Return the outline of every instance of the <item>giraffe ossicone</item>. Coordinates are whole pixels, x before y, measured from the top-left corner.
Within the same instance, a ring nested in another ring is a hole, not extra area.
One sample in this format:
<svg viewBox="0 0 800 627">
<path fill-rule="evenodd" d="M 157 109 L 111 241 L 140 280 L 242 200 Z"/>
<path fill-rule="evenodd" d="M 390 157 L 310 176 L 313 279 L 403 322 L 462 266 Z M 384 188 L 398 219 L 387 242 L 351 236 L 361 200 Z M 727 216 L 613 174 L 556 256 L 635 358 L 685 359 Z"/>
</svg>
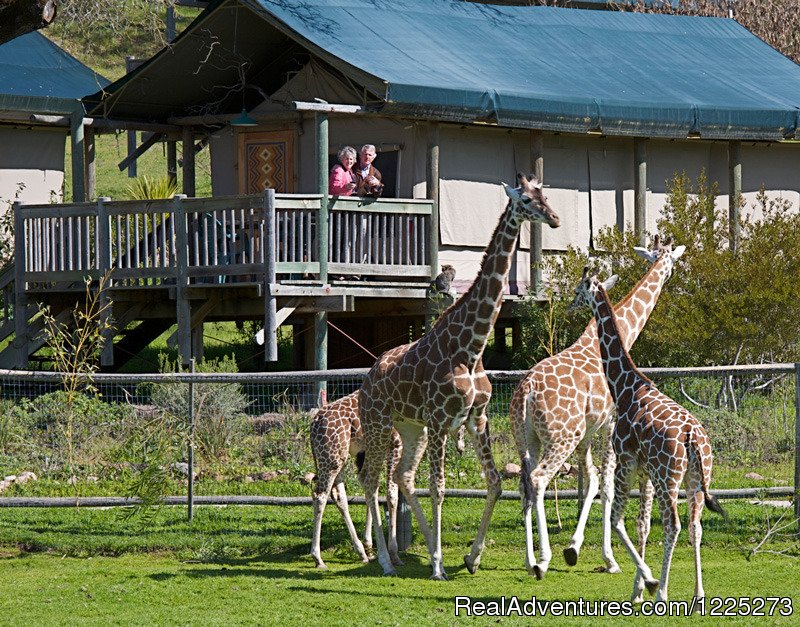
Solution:
<svg viewBox="0 0 800 627">
<path fill-rule="evenodd" d="M 669 577 L 672 557 L 681 525 L 677 509 L 679 487 L 685 478 L 689 518 L 689 535 L 694 554 L 695 572 L 695 598 L 704 598 L 700 552 L 702 533 L 701 516 L 704 505 L 725 517 L 725 512 L 709 491 L 713 459 L 710 440 L 704 427 L 690 412 L 663 393 L 634 364 L 622 339 L 617 319 L 606 291 L 598 279 L 586 273 L 576 289 L 577 296 L 590 304 L 596 320 L 601 357 L 606 380 L 618 411 L 618 417 L 613 436 L 613 448 L 617 462 L 614 479 L 615 491 L 611 515 L 611 523 L 637 568 L 633 586 L 632 601 L 641 601 L 644 589 L 656 594 L 656 601 L 667 601 Z M 664 533 L 664 552 L 660 579 L 655 580 L 643 557 L 627 534 L 623 516 L 631 479 L 644 473 L 652 484 L 659 505 Z"/>
<path fill-rule="evenodd" d="M 584 476 L 588 478 L 586 494 L 577 525 L 563 557 L 569 566 L 577 563 L 592 503 L 599 492 L 603 507 L 602 555 L 608 573 L 621 573 L 612 551 L 610 516 L 614 490 L 613 483 L 614 462 L 610 436 L 614 406 L 602 369 L 595 325 L 590 322 L 581 336 L 568 348 L 535 364 L 522 379 L 513 393 L 509 411 L 512 431 L 521 461 L 520 490 L 522 496 L 524 529 L 526 542 L 525 565 L 529 573 L 540 579 L 546 575 L 552 556 L 544 504 L 545 489 L 572 452 L 577 452 Z M 653 311 L 664 284 L 671 274 L 675 262 L 684 251 L 684 246 L 672 250 L 670 242 L 655 236 L 651 250 L 640 248 L 637 253 L 653 264 L 641 280 L 616 307 L 626 348 L 632 346 Z M 638 526 L 640 547 L 643 552 L 649 528 L 651 486 L 643 481 L 641 506 Z M 598 432 L 603 436 L 603 459 L 599 478 L 591 456 L 591 437 Z M 539 558 L 537 562 L 534 548 L 532 515 L 534 511 L 539 538 Z"/>
<path fill-rule="evenodd" d="M 519 188 L 504 187 L 509 199 L 487 248 L 477 276 L 471 287 L 439 317 L 428 333 L 418 340 L 385 352 L 366 376 L 359 399 L 362 424 L 365 436 L 365 458 L 362 475 L 367 501 L 373 512 L 378 560 L 385 574 L 396 573 L 383 540 L 381 519 L 377 514 L 377 485 L 383 458 L 388 447 L 392 427 L 396 429 L 402 441 L 402 455 L 396 471 L 396 480 L 418 522 L 429 552 L 433 579 L 447 579 L 442 560 L 441 533 L 441 511 L 445 485 L 444 462 L 446 437 L 465 424 L 475 443 L 475 448 L 487 481 L 487 498 L 479 528 L 469 554 L 464 559 L 471 574 L 478 568 L 491 515 L 502 490 L 501 479 L 492 457 L 486 409 L 491 396 L 491 385 L 484 371 L 482 356 L 500 309 L 521 225 L 526 221 L 542 222 L 554 228 L 560 225 L 559 218 L 548 205 L 537 180 L 518 175 Z M 430 465 L 430 488 L 432 504 L 432 521 L 430 527 L 420 505 L 415 488 L 416 469 L 427 448 Z"/>
</svg>

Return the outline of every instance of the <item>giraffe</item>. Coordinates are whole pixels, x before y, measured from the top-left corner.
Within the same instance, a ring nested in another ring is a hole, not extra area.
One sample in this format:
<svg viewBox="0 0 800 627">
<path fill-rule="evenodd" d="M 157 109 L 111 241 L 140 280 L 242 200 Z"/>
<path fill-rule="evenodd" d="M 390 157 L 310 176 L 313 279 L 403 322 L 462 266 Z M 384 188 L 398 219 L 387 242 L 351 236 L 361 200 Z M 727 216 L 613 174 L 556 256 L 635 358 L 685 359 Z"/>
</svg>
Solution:
<svg viewBox="0 0 800 627">
<path fill-rule="evenodd" d="M 349 455 L 355 455 L 359 469 L 363 460 L 364 439 L 358 410 L 358 390 L 325 406 L 314 416 L 310 428 L 311 449 L 317 473 L 313 497 L 314 522 L 311 554 L 318 568 L 326 568 L 320 552 L 320 540 L 322 520 L 328 497 L 332 490 L 334 499 L 347 527 L 354 548 L 364 564 L 370 560 L 363 546 L 372 547 L 372 533 L 371 512 L 368 507 L 363 545 L 359 538 L 349 513 L 343 470 Z M 402 565 L 398 552 L 396 533 L 396 517 L 398 498 L 398 489 L 393 477 L 394 470 L 400 458 L 401 444 L 398 433 L 393 430 L 391 434 L 390 448 L 387 457 L 387 499 L 389 514 L 389 552 L 392 564 Z"/>
<path fill-rule="evenodd" d="M 613 499 L 613 455 L 610 449 L 611 419 L 614 407 L 602 372 L 596 326 L 591 321 L 581 336 L 567 349 L 541 361 L 531 368 L 515 389 L 509 408 L 512 431 L 521 460 L 520 491 L 522 496 L 526 549 L 525 565 L 529 573 L 542 580 L 552 559 L 544 503 L 544 493 L 552 478 L 576 448 L 588 486 L 576 529 L 564 554 L 567 565 L 575 565 L 584 539 L 584 532 L 593 500 L 602 487 L 603 518 L 602 551 L 607 573 L 621 573 L 611 548 L 610 504 Z M 685 251 L 684 245 L 672 250 L 670 241 L 662 242 L 657 234 L 654 238 L 652 251 L 636 247 L 636 252 L 652 264 L 648 272 L 615 308 L 626 348 L 632 346 L 654 308 L 664 284 L 671 274 L 674 263 Z M 639 549 L 643 553 L 649 529 L 652 488 L 646 481 L 641 485 L 642 497 L 638 523 Z M 592 460 L 590 446 L 592 435 L 600 429 L 605 443 L 600 481 Z M 533 543 L 532 510 L 535 506 L 541 557 L 536 563 Z"/>
<path fill-rule="evenodd" d="M 704 598 L 700 553 L 702 533 L 701 516 L 704 505 L 725 517 L 724 509 L 709 492 L 712 466 L 712 452 L 709 438 L 702 424 L 687 410 L 657 389 L 654 383 L 637 369 L 622 341 L 619 324 L 611 306 L 605 287 L 596 277 L 589 277 L 587 267 L 576 291 L 576 301 L 582 300 L 591 306 L 597 325 L 601 357 L 608 386 L 617 408 L 618 416 L 612 439 L 617 461 L 614 478 L 616 487 L 611 516 L 611 523 L 637 567 L 632 596 L 633 601 L 640 601 L 645 586 L 651 594 L 657 590 L 656 601 L 667 601 L 669 574 L 673 552 L 681 526 L 677 508 L 678 490 L 685 477 L 689 517 L 689 537 L 694 550 L 695 573 L 695 598 Z M 638 474 L 645 474 L 653 484 L 661 515 L 664 532 L 664 553 L 660 579 L 656 580 L 627 534 L 623 516 L 631 479 Z"/>
<path fill-rule="evenodd" d="M 386 575 L 395 574 L 384 544 L 377 513 L 377 487 L 382 457 L 387 449 L 393 425 L 400 434 L 403 450 L 395 477 L 415 516 L 425 538 L 431 561 L 432 579 L 445 580 L 447 576 L 442 563 L 441 534 L 441 509 L 445 488 L 444 460 L 446 437 L 466 423 L 487 480 L 487 499 L 480 525 L 469 555 L 463 559 L 472 574 L 478 567 L 491 514 L 501 491 L 501 479 L 492 458 L 486 409 L 491 396 L 491 385 L 483 369 L 482 355 L 499 312 L 520 228 L 524 221 L 545 222 L 554 229 L 561 223 L 542 194 L 541 184 L 520 174 L 518 189 L 504 185 L 509 200 L 489 243 L 474 283 L 453 305 L 444 312 L 425 335 L 417 341 L 385 352 L 368 373 L 361 389 L 361 415 L 366 442 L 362 479 L 376 532 L 378 560 Z M 429 528 L 415 492 L 415 472 L 427 446 L 430 466 L 430 488 L 432 504 L 432 523 Z"/>
</svg>

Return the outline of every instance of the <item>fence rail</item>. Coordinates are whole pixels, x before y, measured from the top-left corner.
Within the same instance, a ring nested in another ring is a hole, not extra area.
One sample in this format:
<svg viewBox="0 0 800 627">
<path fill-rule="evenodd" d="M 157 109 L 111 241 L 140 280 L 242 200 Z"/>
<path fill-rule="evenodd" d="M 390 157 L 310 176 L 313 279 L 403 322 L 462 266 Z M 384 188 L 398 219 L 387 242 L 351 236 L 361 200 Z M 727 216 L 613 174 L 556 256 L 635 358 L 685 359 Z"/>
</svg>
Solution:
<svg viewBox="0 0 800 627">
<path fill-rule="evenodd" d="M 188 409 L 186 390 L 193 389 L 197 403 L 207 402 L 214 393 L 240 398 L 245 421 L 236 428 L 230 423 L 224 432 L 202 431 L 212 427 L 193 403 L 198 441 L 205 436 L 213 447 L 215 437 L 227 438 L 224 444 L 249 453 L 259 450 L 291 458 L 287 463 L 309 464 L 307 433 L 309 410 L 317 405 L 319 381 L 328 388 L 328 398 L 334 399 L 359 389 L 367 368 L 332 371 L 253 373 L 94 374 L 91 378 L 106 409 L 86 409 L 88 417 L 71 426 L 75 429 L 77 455 L 85 448 L 86 460 L 97 458 L 99 442 L 107 446 L 109 438 L 131 437 L 163 409 L 164 397 L 174 404 L 169 411 L 181 415 L 180 402 Z M 671 396 L 691 409 L 708 430 L 718 463 L 750 464 L 755 461 L 784 459 L 794 453 L 794 486 L 715 492 L 724 498 L 751 498 L 763 495 L 786 497 L 797 493 L 800 482 L 800 364 L 772 364 L 749 366 L 726 366 L 703 368 L 643 368 L 644 372 Z M 63 400 L 53 396 L 62 388 L 63 377 L 60 373 L 0 370 L 0 467 L 0 472 L 19 472 L 25 468 L 7 466 L 15 455 L 31 454 L 26 463 L 41 463 L 43 472 L 57 473 L 63 451 L 62 433 L 59 429 Z M 511 393 L 525 371 L 489 371 L 494 390 L 489 410 L 493 425 L 493 445 L 500 451 L 499 458 L 515 460 L 516 452 L 506 416 Z M 194 504 L 231 503 L 270 504 L 272 496 L 235 496 L 206 495 L 193 497 Z M 0 496 L 0 506 L 62 506 L 76 499 L 20 501 Z M 280 417 L 286 418 L 284 440 L 270 443 L 262 440 Z M 119 496 L 107 496 L 105 501 L 80 500 L 81 505 L 112 506 L 132 503 Z M 484 494 L 481 490 L 448 490 L 448 495 L 476 499 Z M 186 504 L 186 497 L 174 496 L 165 501 L 171 504 Z M 800 498 L 794 500 L 796 516 L 800 518 Z M 561 490 L 558 496 L 569 499 L 574 494 Z M 15 420 L 26 422 L 26 433 Z M 511 490 L 503 498 L 518 498 Z"/>
</svg>

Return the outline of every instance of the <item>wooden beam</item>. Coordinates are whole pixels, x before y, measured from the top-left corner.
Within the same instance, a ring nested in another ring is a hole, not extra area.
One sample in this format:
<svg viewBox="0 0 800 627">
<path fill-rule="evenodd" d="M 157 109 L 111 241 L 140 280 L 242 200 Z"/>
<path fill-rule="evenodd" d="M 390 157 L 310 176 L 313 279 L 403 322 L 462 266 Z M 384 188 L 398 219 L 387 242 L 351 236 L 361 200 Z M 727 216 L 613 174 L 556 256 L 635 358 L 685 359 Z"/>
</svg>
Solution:
<svg viewBox="0 0 800 627">
<path fill-rule="evenodd" d="M 728 147 L 729 191 L 729 244 L 730 248 L 734 253 L 738 251 L 741 233 L 740 216 L 742 192 L 742 176 L 741 141 L 730 141 Z"/>
<path fill-rule="evenodd" d="M 324 102 L 307 102 L 295 101 L 293 104 L 294 108 L 299 111 L 308 111 L 318 113 L 356 113 L 362 111 L 362 107 L 358 105 L 335 104 Z"/>
<path fill-rule="evenodd" d="M 196 195 L 195 176 L 194 132 L 192 127 L 184 127 L 182 138 L 183 159 L 182 178 L 182 190 L 185 195 L 192 198 Z"/>
<path fill-rule="evenodd" d="M 646 246 L 647 197 L 646 193 L 647 189 L 647 139 L 643 138 L 634 138 L 634 179 L 635 195 L 634 218 L 634 229 L 637 241 L 640 246 Z"/>
<path fill-rule="evenodd" d="M 276 227 L 275 189 L 267 189 L 264 193 L 264 208 L 265 214 L 264 225 L 265 281 L 267 285 L 273 284 L 277 281 L 276 266 L 276 252 L 277 248 Z M 277 298 L 265 288 L 265 306 L 264 323 L 265 341 L 264 362 L 274 362 L 278 360 L 277 332 L 279 324 L 277 320 Z"/>
<path fill-rule="evenodd" d="M 530 227 L 531 239 L 530 262 L 531 266 L 530 271 L 531 290 L 538 299 L 542 293 L 543 281 L 542 265 L 543 257 L 543 245 L 542 224 L 538 222 L 532 222 Z M 533 173 L 540 183 L 544 182 L 543 135 L 542 130 L 532 130 L 530 137 L 530 156 Z"/>
<path fill-rule="evenodd" d="M 84 141 L 83 110 L 81 105 L 77 105 L 75 110 L 70 117 L 70 134 L 71 150 L 72 172 L 72 198 L 73 202 L 82 202 L 86 201 L 86 191 L 84 183 L 85 172 Z"/>
<path fill-rule="evenodd" d="M 426 165 L 426 197 L 432 201 L 428 245 L 430 257 L 430 279 L 434 280 L 439 273 L 439 260 L 438 256 L 439 248 L 439 203 L 440 197 L 439 193 L 440 185 L 439 165 L 440 153 L 440 131 L 438 122 L 430 122 L 428 128 L 428 139 Z"/>
<path fill-rule="evenodd" d="M 162 133 L 153 133 L 137 147 L 135 147 L 135 134 L 134 137 L 134 149 L 130 151 L 130 144 L 129 147 L 129 154 L 118 165 L 119 170 L 122 171 L 126 168 L 129 168 L 129 176 L 136 176 L 136 169 L 135 167 L 137 159 L 153 146 L 163 140 L 166 134 Z M 132 174 L 130 168 L 133 167 Z"/>
<path fill-rule="evenodd" d="M 93 128 L 89 127 L 85 127 L 84 147 L 85 153 L 85 187 L 87 200 L 91 200 L 95 197 L 96 191 L 96 151 L 95 132 Z"/>
</svg>

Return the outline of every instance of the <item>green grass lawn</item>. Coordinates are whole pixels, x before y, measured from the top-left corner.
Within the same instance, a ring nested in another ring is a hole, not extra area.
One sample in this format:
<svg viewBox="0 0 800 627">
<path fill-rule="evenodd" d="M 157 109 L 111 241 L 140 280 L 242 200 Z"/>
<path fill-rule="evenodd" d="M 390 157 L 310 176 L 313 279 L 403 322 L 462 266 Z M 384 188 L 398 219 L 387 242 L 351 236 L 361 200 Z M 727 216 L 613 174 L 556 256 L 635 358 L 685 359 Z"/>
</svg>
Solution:
<svg viewBox="0 0 800 627">
<path fill-rule="evenodd" d="M 444 560 L 450 582 L 430 582 L 427 555 L 418 532 L 397 577 L 384 578 L 377 563 L 360 564 L 350 548 L 346 530 L 334 506 L 326 510 L 322 547 L 328 571 L 316 570 L 310 557 L 311 507 L 199 507 L 191 524 L 183 507 L 160 508 L 145 527 L 139 519 L 122 519 L 120 510 L 70 509 L 0 509 L 0 624 L 361 624 L 455 624 L 466 620 L 472 624 L 530 624 L 529 618 L 454 618 L 454 597 L 465 595 L 489 601 L 505 596 L 562 600 L 587 599 L 628 600 L 634 568 L 615 540 L 615 550 L 623 575 L 601 574 L 599 507 L 592 512 L 580 561 L 574 569 L 564 566 L 560 552 L 569 541 L 576 514 L 575 503 L 561 503 L 564 530 L 551 529 L 554 559 L 546 579 L 540 582 L 527 575 L 522 563 L 524 542 L 518 501 L 499 502 L 480 569 L 473 577 L 461 565 L 480 516 L 482 501 L 446 499 L 443 518 Z M 791 555 L 759 554 L 747 561 L 746 554 L 780 510 L 728 501 L 729 521 L 705 512 L 703 557 L 705 593 L 710 597 L 791 596 L 795 606 L 800 602 L 800 567 L 796 547 L 785 540 L 767 545 L 770 550 L 788 550 Z M 670 591 L 672 600 L 690 600 L 694 583 L 692 555 L 684 529 L 673 562 Z M 657 571 L 661 560 L 661 528 L 656 515 L 648 547 L 648 563 Z M 791 624 L 791 620 L 777 616 L 757 619 L 725 619 L 741 624 Z M 363 526 L 364 508 L 356 505 L 351 509 L 358 528 Z M 719 619 L 694 617 L 699 624 L 715 624 Z M 559 619 L 557 624 L 585 624 L 579 619 Z M 547 504 L 551 526 L 555 526 L 551 503 Z M 668 619 L 648 620 L 648 624 L 668 624 Z M 633 518 L 634 504 L 630 504 L 629 521 Z"/>
</svg>

